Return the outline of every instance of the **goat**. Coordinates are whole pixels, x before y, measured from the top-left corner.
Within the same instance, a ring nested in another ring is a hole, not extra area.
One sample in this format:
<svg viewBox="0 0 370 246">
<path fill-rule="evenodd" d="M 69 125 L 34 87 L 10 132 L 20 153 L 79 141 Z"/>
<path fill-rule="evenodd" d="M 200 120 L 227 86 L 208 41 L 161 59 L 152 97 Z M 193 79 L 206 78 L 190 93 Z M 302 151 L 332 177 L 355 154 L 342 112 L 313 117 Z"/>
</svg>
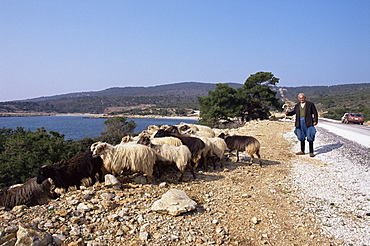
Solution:
<svg viewBox="0 0 370 246">
<path fill-rule="evenodd" d="M 142 172 L 147 175 L 148 182 L 152 182 L 153 168 L 157 157 L 151 148 L 143 145 L 134 143 L 126 144 L 119 144 L 114 146 L 110 144 L 103 142 L 96 142 L 91 147 L 91 151 L 93 151 L 93 157 L 101 157 L 103 161 L 104 168 L 110 173 L 116 176 L 120 174 L 124 171 Z"/>
<path fill-rule="evenodd" d="M 260 142 L 255 138 L 250 136 L 246 136 L 236 135 L 228 136 L 223 133 L 222 133 L 218 136 L 223 139 L 224 139 L 229 150 L 232 151 L 236 150 L 237 160 L 238 163 L 239 161 L 239 151 L 244 151 L 248 154 L 250 155 L 250 163 L 252 163 L 254 159 L 254 154 L 256 154 L 259 160 L 260 167 L 261 165 L 262 167 L 262 163 L 260 155 Z"/>
<path fill-rule="evenodd" d="M 48 202 L 52 199 L 57 198 L 57 194 L 52 191 L 53 186 L 51 181 L 49 179 L 45 180 L 39 185 L 36 181 L 36 177 L 27 180 L 24 184 L 10 186 L 10 187 L 3 188 L 0 192 L 0 206 L 3 206 L 9 209 L 11 209 L 16 206 L 21 205 L 32 206 L 44 204 Z"/>
<path fill-rule="evenodd" d="M 161 145 L 157 145 L 152 143 L 150 138 L 146 136 L 142 136 L 138 142 L 138 144 L 142 144 L 148 146 L 153 149 L 158 156 L 158 162 L 168 164 L 175 164 L 181 172 L 181 175 L 178 181 L 182 181 L 183 175 L 187 166 L 189 168 L 195 181 L 196 177 L 193 167 L 190 165 L 191 157 L 191 153 L 188 147 L 184 145 L 178 146 L 173 146 L 166 144 Z"/>
<path fill-rule="evenodd" d="M 206 146 L 204 142 L 200 139 L 195 137 L 188 136 L 180 134 L 177 127 L 176 126 L 172 126 L 165 130 L 163 129 L 159 129 L 155 135 L 155 137 L 161 137 L 172 136 L 177 138 L 181 140 L 182 144 L 187 146 L 189 149 L 192 155 L 192 161 L 195 165 L 193 167 L 195 171 L 198 165 L 199 165 L 199 161 L 203 158 L 203 166 L 205 166 L 206 151 Z"/>
<path fill-rule="evenodd" d="M 99 174 L 99 181 L 103 181 L 102 168 L 103 162 L 101 158 L 92 158 L 92 152 L 88 151 L 77 155 L 66 161 L 64 165 L 60 167 L 53 165 L 40 167 L 37 178 L 37 183 L 41 184 L 45 179 L 50 178 L 52 179 L 57 189 L 58 188 L 63 188 L 67 191 L 70 186 L 76 186 L 77 190 L 81 184 L 82 180 L 86 178 L 91 178 L 93 185 L 96 181 L 96 174 Z"/>
</svg>

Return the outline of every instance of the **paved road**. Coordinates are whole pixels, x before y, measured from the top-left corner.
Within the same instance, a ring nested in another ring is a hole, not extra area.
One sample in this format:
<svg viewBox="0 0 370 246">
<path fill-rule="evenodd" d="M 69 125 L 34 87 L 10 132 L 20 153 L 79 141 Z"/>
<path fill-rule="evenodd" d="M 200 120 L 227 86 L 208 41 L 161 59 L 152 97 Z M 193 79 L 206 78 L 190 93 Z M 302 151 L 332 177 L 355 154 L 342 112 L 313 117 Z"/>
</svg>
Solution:
<svg viewBox="0 0 370 246">
<path fill-rule="evenodd" d="M 348 124 L 344 124 L 339 121 L 337 121 L 326 119 L 320 118 L 319 120 L 318 129 L 323 128 L 330 132 L 342 137 L 358 143 L 366 147 L 370 148 L 370 126 L 368 125 Z"/>
<path fill-rule="evenodd" d="M 346 161 L 347 163 L 365 165 L 369 171 L 370 169 L 370 126 L 366 125 L 343 124 L 338 121 L 323 119 L 319 119 L 319 123 L 316 128 L 317 130 L 316 139 L 314 145 L 316 157 L 325 161 L 332 161 L 337 162 Z"/>
</svg>

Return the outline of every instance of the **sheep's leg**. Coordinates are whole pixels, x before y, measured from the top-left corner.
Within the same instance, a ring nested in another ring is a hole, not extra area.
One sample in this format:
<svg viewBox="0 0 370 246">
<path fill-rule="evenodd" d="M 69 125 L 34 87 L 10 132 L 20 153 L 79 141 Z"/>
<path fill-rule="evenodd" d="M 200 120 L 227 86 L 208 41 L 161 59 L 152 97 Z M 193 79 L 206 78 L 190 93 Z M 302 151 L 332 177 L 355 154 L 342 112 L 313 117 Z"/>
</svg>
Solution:
<svg viewBox="0 0 370 246">
<path fill-rule="evenodd" d="M 194 181 L 195 179 L 196 181 L 196 176 L 194 168 L 190 165 L 192 164 L 189 164 L 187 165 L 190 170 L 191 174 L 192 173 Z"/>
<path fill-rule="evenodd" d="M 104 180 L 103 171 L 100 169 L 98 172 L 99 178 L 99 182 L 103 182 Z"/>
<path fill-rule="evenodd" d="M 157 178 L 161 178 L 162 177 L 163 169 L 163 165 L 161 163 L 157 163 L 159 164 L 154 165 L 154 167 L 156 175 Z"/>
<path fill-rule="evenodd" d="M 202 157 L 201 156 L 197 156 L 193 158 L 192 161 L 194 165 L 193 164 L 193 169 L 196 170 L 199 164 L 200 160 Z"/>
<path fill-rule="evenodd" d="M 262 166 L 262 161 L 259 153 L 259 149 L 258 151 L 257 149 L 256 154 L 259 160 L 259 165 Z"/>
<path fill-rule="evenodd" d="M 183 178 L 184 172 L 182 170 L 181 173 L 179 180 L 178 178 L 178 182 L 181 182 Z"/>
<path fill-rule="evenodd" d="M 220 158 L 220 168 L 223 168 L 224 166 L 224 158 L 222 155 Z"/>
<path fill-rule="evenodd" d="M 236 153 L 237 157 L 237 161 L 235 162 L 239 162 L 239 150 L 237 150 Z"/>
<path fill-rule="evenodd" d="M 91 186 L 93 186 L 96 182 L 96 174 L 94 174 L 93 176 L 92 174 L 91 181 Z"/>
<path fill-rule="evenodd" d="M 215 158 L 214 156 L 209 157 L 211 158 L 213 165 L 214 171 L 216 169 L 216 165 Z"/>
<path fill-rule="evenodd" d="M 152 175 L 149 175 L 148 173 L 147 178 L 148 183 L 152 183 L 153 179 Z"/>
<path fill-rule="evenodd" d="M 200 161 L 203 163 L 201 164 L 203 169 L 206 171 L 207 171 L 207 155 L 205 154 L 204 156 L 203 154 Z"/>
</svg>

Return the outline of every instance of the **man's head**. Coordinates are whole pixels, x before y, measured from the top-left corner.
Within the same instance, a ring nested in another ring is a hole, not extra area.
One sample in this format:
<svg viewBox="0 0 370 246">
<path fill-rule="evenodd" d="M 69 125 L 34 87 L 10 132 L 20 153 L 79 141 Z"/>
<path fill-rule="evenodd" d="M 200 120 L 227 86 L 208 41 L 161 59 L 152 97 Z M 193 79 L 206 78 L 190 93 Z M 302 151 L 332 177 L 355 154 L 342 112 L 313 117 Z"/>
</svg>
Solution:
<svg viewBox="0 0 370 246">
<path fill-rule="evenodd" d="M 305 103 L 306 101 L 306 97 L 304 93 L 299 93 L 298 95 L 298 99 L 300 102 L 301 103 Z"/>
</svg>

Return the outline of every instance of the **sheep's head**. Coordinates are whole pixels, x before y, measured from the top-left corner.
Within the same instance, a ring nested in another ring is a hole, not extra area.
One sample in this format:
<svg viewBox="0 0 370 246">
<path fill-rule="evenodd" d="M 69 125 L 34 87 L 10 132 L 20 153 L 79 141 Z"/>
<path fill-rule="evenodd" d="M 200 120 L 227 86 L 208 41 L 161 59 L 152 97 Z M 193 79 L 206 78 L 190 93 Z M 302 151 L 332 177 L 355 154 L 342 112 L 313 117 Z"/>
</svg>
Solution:
<svg viewBox="0 0 370 246">
<path fill-rule="evenodd" d="M 159 127 L 156 125 L 149 125 L 147 128 L 148 131 L 153 133 L 158 130 L 159 130 Z"/>
<path fill-rule="evenodd" d="M 145 145 L 147 146 L 151 144 L 150 138 L 149 137 L 144 135 L 144 136 L 141 137 L 137 143 L 140 144 Z"/>
<path fill-rule="evenodd" d="M 166 132 L 176 134 L 180 134 L 179 131 L 179 129 L 175 126 L 170 126 L 167 130 L 166 128 Z"/>
<path fill-rule="evenodd" d="M 164 129 L 165 130 L 169 128 L 171 126 L 167 125 L 161 125 L 159 129 Z"/>
<path fill-rule="evenodd" d="M 224 133 L 221 133 L 218 137 L 222 139 L 224 139 L 228 136 Z"/>
<path fill-rule="evenodd" d="M 91 145 L 90 150 L 93 152 L 96 146 L 102 143 L 103 142 L 98 141 L 100 142 L 96 142 Z"/>
<path fill-rule="evenodd" d="M 165 137 L 170 135 L 163 129 L 159 129 L 155 135 L 153 136 L 156 137 Z"/>
<path fill-rule="evenodd" d="M 182 125 L 179 127 L 177 128 L 182 132 L 184 132 L 190 129 L 191 128 L 187 125 Z"/>
<path fill-rule="evenodd" d="M 92 157 L 95 158 L 101 155 L 105 152 L 107 145 L 107 143 L 104 143 L 100 142 L 96 145 L 95 145 L 92 151 Z"/>
<path fill-rule="evenodd" d="M 44 180 L 49 179 L 47 178 L 51 178 L 51 175 L 53 167 L 51 166 L 47 166 L 45 165 L 40 168 L 39 169 L 37 179 L 36 181 L 38 184 L 42 184 Z"/>
<path fill-rule="evenodd" d="M 119 144 L 124 144 L 132 141 L 133 139 L 131 136 L 127 135 L 128 136 L 124 136 L 121 140 L 121 143 Z"/>
</svg>

